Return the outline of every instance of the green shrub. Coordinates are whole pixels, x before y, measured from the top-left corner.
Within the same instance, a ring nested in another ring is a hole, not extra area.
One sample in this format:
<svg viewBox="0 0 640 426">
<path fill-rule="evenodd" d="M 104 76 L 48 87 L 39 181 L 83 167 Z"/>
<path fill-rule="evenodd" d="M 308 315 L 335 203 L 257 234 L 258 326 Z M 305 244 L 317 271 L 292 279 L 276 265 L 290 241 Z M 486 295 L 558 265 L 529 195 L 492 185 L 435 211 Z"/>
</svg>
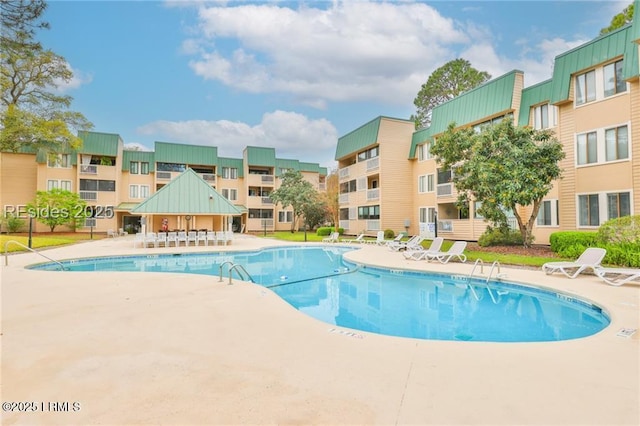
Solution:
<svg viewBox="0 0 640 426">
<path fill-rule="evenodd" d="M 336 229 L 333 227 L 319 227 L 315 233 L 319 236 L 329 236 Z M 344 232 L 344 228 L 338 228 L 338 231 L 342 236 Z"/>
<path fill-rule="evenodd" d="M 550 247 L 553 252 L 557 253 L 560 257 L 574 258 L 578 257 L 587 247 L 597 247 L 601 245 L 598 242 L 598 233 L 590 231 L 561 231 L 559 232 L 555 232 L 550 235 Z"/>
<path fill-rule="evenodd" d="M 22 229 L 25 224 L 25 220 L 22 219 L 12 214 L 9 214 L 5 220 L 5 225 L 9 233 L 15 233 Z"/>
<path fill-rule="evenodd" d="M 489 227 L 480 237 L 477 244 L 483 247 L 501 245 L 523 245 L 523 239 L 521 234 L 519 231 L 508 229 L 495 228 Z"/>
<path fill-rule="evenodd" d="M 602 247 L 608 251 L 603 261 L 604 264 L 635 268 L 640 267 L 640 243 L 619 243 L 615 244 L 603 244 Z"/>
<path fill-rule="evenodd" d="M 614 244 L 618 243 L 629 244 L 640 243 L 640 215 L 633 216 L 626 216 L 609 220 L 599 227 L 598 237 L 601 242 L 607 244 Z"/>
<path fill-rule="evenodd" d="M 387 239 L 391 239 L 395 238 L 395 233 L 394 231 L 390 229 L 386 229 L 385 231 L 384 229 L 384 238 Z"/>
</svg>

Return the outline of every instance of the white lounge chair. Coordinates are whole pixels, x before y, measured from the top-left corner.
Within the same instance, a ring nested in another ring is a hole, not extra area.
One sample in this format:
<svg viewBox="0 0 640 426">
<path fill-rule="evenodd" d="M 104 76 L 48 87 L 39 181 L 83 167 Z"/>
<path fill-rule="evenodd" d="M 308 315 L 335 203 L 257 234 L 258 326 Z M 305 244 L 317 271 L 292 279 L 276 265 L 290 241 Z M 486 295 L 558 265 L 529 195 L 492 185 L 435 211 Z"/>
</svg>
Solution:
<svg viewBox="0 0 640 426">
<path fill-rule="evenodd" d="M 205 245 L 208 246 L 210 242 L 212 245 L 216 245 L 216 235 L 214 231 L 207 231 L 206 234 Z"/>
<path fill-rule="evenodd" d="M 111 237 L 115 238 L 119 236 L 117 232 L 112 229 L 108 229 L 107 233 L 107 237 Z"/>
<path fill-rule="evenodd" d="M 177 238 L 177 232 L 172 231 L 167 233 L 166 247 L 170 247 L 171 243 L 175 244 L 174 245 L 174 247 L 177 247 L 178 243 Z"/>
<path fill-rule="evenodd" d="M 606 250 L 602 248 L 588 247 L 590 248 L 585 249 L 578 259 L 572 262 L 570 261 L 548 262 L 542 266 L 542 269 L 548 276 L 556 272 L 560 272 L 571 279 L 575 278 L 584 271 L 590 269 L 595 273 L 596 268 L 600 267 L 600 263 L 604 258 L 606 254 Z"/>
<path fill-rule="evenodd" d="M 187 233 L 184 231 L 178 231 L 177 236 L 176 243 L 177 243 L 176 247 L 179 247 L 181 242 L 184 242 L 185 247 L 186 246 L 188 245 L 187 238 Z"/>
<path fill-rule="evenodd" d="M 628 268 L 619 268 L 599 267 L 594 270 L 596 275 L 608 284 L 615 286 L 620 286 L 633 281 L 640 283 L 640 269 Z"/>
<path fill-rule="evenodd" d="M 329 237 L 323 238 L 322 241 L 324 243 L 335 243 L 339 241 L 339 232 L 332 232 Z"/>
<path fill-rule="evenodd" d="M 462 262 L 466 262 L 467 258 L 465 254 L 463 253 L 467 245 L 467 241 L 455 241 L 451 247 L 447 251 L 443 251 L 428 253 L 425 254 L 425 258 L 430 261 L 435 259 L 439 261 L 444 264 L 448 263 L 452 258 L 456 257 Z"/>
<path fill-rule="evenodd" d="M 133 247 L 135 248 L 139 243 L 141 247 L 145 247 L 145 237 L 143 233 L 136 233 L 133 243 Z"/>
<path fill-rule="evenodd" d="M 389 243 L 388 245 L 389 249 L 393 251 L 410 250 L 416 250 L 422 248 L 421 245 L 425 238 L 418 235 L 411 237 L 408 241 L 404 242 L 401 241 L 397 243 Z"/>
<path fill-rule="evenodd" d="M 234 238 L 233 231 L 231 230 L 227 230 L 225 233 L 225 238 L 226 244 L 231 244 Z"/>
<path fill-rule="evenodd" d="M 433 239 L 433 240 L 429 248 L 425 249 L 420 245 L 419 248 L 416 248 L 409 250 L 404 251 L 403 254 L 406 259 L 415 260 L 422 260 L 426 258 L 427 254 L 432 253 L 439 253 L 445 238 L 437 237 Z"/>
<path fill-rule="evenodd" d="M 159 246 L 158 245 L 157 236 L 155 232 L 149 232 L 151 233 L 147 233 L 144 237 L 144 246 L 148 248 L 151 244 L 155 247 Z"/>
<path fill-rule="evenodd" d="M 224 244 L 226 247 L 227 242 L 226 240 L 226 236 L 224 231 L 216 231 L 216 244 L 220 245 Z"/>
<path fill-rule="evenodd" d="M 349 244 L 356 242 L 354 243 L 365 243 L 364 236 L 365 238 L 365 234 L 364 233 L 358 235 L 357 238 L 353 239 L 348 239 L 344 240 L 344 239 L 341 241 Z"/>
<path fill-rule="evenodd" d="M 195 247 L 198 243 L 197 235 L 197 232 L 195 231 L 189 231 L 187 234 L 187 239 L 186 246 L 189 246 L 192 241 Z"/>
<path fill-rule="evenodd" d="M 377 234 L 376 240 L 365 241 L 370 244 L 381 245 L 385 245 L 386 243 L 385 239 L 384 238 L 384 231 L 378 231 Z"/>
<path fill-rule="evenodd" d="M 197 236 L 196 245 L 200 245 L 201 241 L 202 243 L 202 245 L 207 245 L 206 242 L 206 231 L 198 231 Z"/>
<path fill-rule="evenodd" d="M 158 232 L 156 242 L 156 246 L 158 246 L 162 245 L 166 247 L 167 247 L 167 233 L 165 232 Z"/>
<path fill-rule="evenodd" d="M 400 233 L 394 239 L 390 240 L 384 240 L 384 244 L 388 246 L 392 244 L 399 243 L 402 241 L 403 235 L 404 234 Z"/>
</svg>

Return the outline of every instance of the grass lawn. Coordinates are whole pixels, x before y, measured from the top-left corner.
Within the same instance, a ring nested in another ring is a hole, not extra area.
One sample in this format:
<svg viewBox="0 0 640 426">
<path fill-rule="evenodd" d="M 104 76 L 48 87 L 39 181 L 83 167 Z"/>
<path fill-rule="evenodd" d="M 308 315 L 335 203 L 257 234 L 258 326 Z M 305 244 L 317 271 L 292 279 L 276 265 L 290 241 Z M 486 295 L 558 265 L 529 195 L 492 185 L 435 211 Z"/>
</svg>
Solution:
<svg viewBox="0 0 640 426">
<path fill-rule="evenodd" d="M 540 267 L 546 262 L 563 260 L 556 257 L 544 257 L 511 253 L 484 251 L 477 251 L 465 250 L 469 262 L 475 262 L 477 258 L 482 260 L 485 264 L 490 264 L 497 260 L 503 265 L 510 265 L 530 267 Z M 305 242 L 305 237 L 304 232 L 300 232 L 292 233 L 287 231 L 285 232 L 266 233 L 265 236 L 262 232 L 256 235 L 260 237 L 271 238 L 295 242 Z M 316 232 L 307 232 L 306 239 L 307 242 L 320 242 L 326 237 L 316 235 Z M 442 250 L 448 250 L 453 241 L 445 241 L 442 246 Z M 424 241 L 423 246 L 428 247 L 431 241 Z M 344 239 L 352 239 L 355 237 L 345 235 Z M 375 238 L 368 238 L 372 240 Z"/>
<path fill-rule="evenodd" d="M 38 233 L 32 235 L 32 249 L 38 249 L 76 243 L 76 242 L 91 239 L 91 235 L 88 233 Z M 0 235 L 0 248 L 3 254 L 6 252 L 12 252 L 27 251 L 21 245 L 11 243 L 7 244 L 10 241 L 15 241 L 25 246 L 28 246 L 29 235 L 25 233 L 17 233 L 15 234 L 4 234 Z M 105 238 L 105 235 L 93 233 L 93 240 Z"/>
</svg>

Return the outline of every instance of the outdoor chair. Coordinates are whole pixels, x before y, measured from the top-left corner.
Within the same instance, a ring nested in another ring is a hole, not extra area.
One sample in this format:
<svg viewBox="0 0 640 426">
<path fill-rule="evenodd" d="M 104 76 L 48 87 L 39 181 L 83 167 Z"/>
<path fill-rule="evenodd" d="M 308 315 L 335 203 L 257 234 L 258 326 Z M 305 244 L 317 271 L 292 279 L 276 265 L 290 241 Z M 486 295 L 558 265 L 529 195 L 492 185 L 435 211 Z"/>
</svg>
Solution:
<svg viewBox="0 0 640 426">
<path fill-rule="evenodd" d="M 216 236 L 214 231 L 208 231 L 206 232 L 205 245 L 208 246 L 210 242 L 212 245 L 216 245 Z"/>
<path fill-rule="evenodd" d="M 144 246 L 148 248 L 151 243 L 155 248 L 158 245 L 157 236 L 155 232 L 149 232 L 151 233 L 147 233 L 144 237 Z"/>
<path fill-rule="evenodd" d="M 339 232 L 332 232 L 329 237 L 323 238 L 322 241 L 324 243 L 335 243 L 339 241 Z"/>
<path fill-rule="evenodd" d="M 425 258 L 430 261 L 431 260 L 437 260 L 444 264 L 448 263 L 452 258 L 456 257 L 462 262 L 466 262 L 466 255 L 463 253 L 467 245 L 467 241 L 455 241 L 451 247 L 446 251 L 431 252 L 425 254 Z"/>
<path fill-rule="evenodd" d="M 640 283 L 640 269 L 628 268 L 620 268 L 598 267 L 594 270 L 596 275 L 608 284 L 615 286 L 620 286 L 627 283 L 634 282 L 634 281 Z"/>
<path fill-rule="evenodd" d="M 226 244 L 231 244 L 234 238 L 233 231 L 231 230 L 227 230 L 225 233 L 225 240 Z"/>
<path fill-rule="evenodd" d="M 548 262 L 542 266 L 542 270 L 548 275 L 559 272 L 572 279 L 577 277 L 581 273 L 590 269 L 595 273 L 606 254 L 606 250 L 602 248 L 590 247 L 585 249 L 578 259 L 572 262 L 570 261 Z"/>
<path fill-rule="evenodd" d="M 175 248 L 176 246 L 177 248 L 177 232 L 172 231 L 167 233 L 167 238 L 165 246 L 168 247 L 170 247 L 171 243 L 173 243 Z"/>
<path fill-rule="evenodd" d="M 146 246 L 145 245 L 145 237 L 143 233 L 136 233 L 133 243 L 133 247 L 135 248 L 138 244 L 142 247 Z"/>
<path fill-rule="evenodd" d="M 187 239 L 186 246 L 189 246 L 191 242 L 193 242 L 195 247 L 196 245 L 197 247 L 197 232 L 195 231 L 189 231 L 187 234 Z"/>
<path fill-rule="evenodd" d="M 159 232 L 157 235 L 156 246 L 158 246 L 162 245 L 165 247 L 167 247 L 167 233 L 165 232 Z"/>
<path fill-rule="evenodd" d="M 108 229 L 107 233 L 107 237 L 111 237 L 115 238 L 119 236 L 118 235 L 113 229 Z"/>
<path fill-rule="evenodd" d="M 400 241 L 396 243 L 394 242 L 388 244 L 389 249 L 393 251 L 410 250 L 417 249 L 422 247 L 421 245 L 425 238 L 418 235 L 411 237 L 408 241 L 404 242 Z"/>
<path fill-rule="evenodd" d="M 219 245 L 225 245 L 225 247 L 227 243 L 225 233 L 224 231 L 216 231 L 216 243 Z"/>
<path fill-rule="evenodd" d="M 429 248 L 425 249 L 421 245 L 413 249 L 404 251 L 403 254 L 406 259 L 415 260 L 421 260 L 425 259 L 428 254 L 439 253 L 441 248 L 444 241 L 443 237 L 437 237 L 433 239 L 433 240 Z"/>
<path fill-rule="evenodd" d="M 119 228 L 118 233 L 119 236 L 127 236 L 128 234 L 129 233 L 122 228 Z"/>
<path fill-rule="evenodd" d="M 184 245 L 187 246 L 188 244 L 187 240 L 187 236 L 186 231 L 178 231 L 177 235 L 176 244 L 177 242 L 176 247 L 179 247 L 181 242 L 184 242 Z"/>
<path fill-rule="evenodd" d="M 350 244 L 355 242 L 356 243 L 363 243 L 365 242 L 364 238 L 365 236 L 364 232 L 363 234 L 359 234 L 356 239 L 349 239 L 343 240 L 341 241 Z"/>
<path fill-rule="evenodd" d="M 377 233 L 376 240 L 367 241 L 367 243 L 371 244 L 380 245 L 385 245 L 386 243 L 384 237 L 384 231 L 378 231 Z"/>
<path fill-rule="evenodd" d="M 197 238 L 196 245 L 200 245 L 201 242 L 202 244 L 203 245 L 207 245 L 206 242 L 206 231 L 199 230 L 197 234 Z"/>
</svg>

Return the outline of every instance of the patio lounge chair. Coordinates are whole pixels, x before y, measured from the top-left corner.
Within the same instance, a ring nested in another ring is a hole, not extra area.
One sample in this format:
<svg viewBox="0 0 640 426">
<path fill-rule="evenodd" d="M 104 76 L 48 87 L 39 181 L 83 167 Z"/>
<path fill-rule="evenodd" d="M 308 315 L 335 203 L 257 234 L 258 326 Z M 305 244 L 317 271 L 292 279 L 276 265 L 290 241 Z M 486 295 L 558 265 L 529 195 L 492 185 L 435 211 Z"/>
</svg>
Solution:
<svg viewBox="0 0 640 426">
<path fill-rule="evenodd" d="M 386 243 L 385 239 L 384 238 L 384 231 L 378 231 L 377 234 L 376 240 L 371 240 L 366 242 L 370 244 L 381 245 L 385 245 Z"/>
<path fill-rule="evenodd" d="M 156 246 L 164 245 L 166 248 L 167 246 L 167 233 L 165 232 L 159 232 L 157 233 Z"/>
<path fill-rule="evenodd" d="M 467 241 L 455 241 L 451 247 L 446 251 L 441 251 L 429 253 L 425 253 L 425 258 L 430 261 L 435 259 L 439 261 L 444 264 L 448 263 L 452 258 L 456 257 L 462 262 L 466 262 L 466 255 L 463 253 L 467 245 Z"/>
<path fill-rule="evenodd" d="M 417 250 L 423 247 L 421 245 L 425 238 L 418 235 L 411 237 L 408 241 L 404 242 L 401 241 L 396 243 L 389 243 L 388 245 L 389 249 L 393 251 L 410 250 Z"/>
<path fill-rule="evenodd" d="M 189 231 L 187 234 L 187 239 L 186 246 L 189 246 L 192 241 L 195 247 L 196 246 L 198 245 L 197 231 Z"/>
<path fill-rule="evenodd" d="M 392 244 L 399 243 L 400 243 L 403 237 L 403 235 L 404 234 L 400 233 L 394 239 L 390 240 L 384 240 L 384 244 L 388 246 Z"/>
<path fill-rule="evenodd" d="M 206 231 L 201 231 L 203 230 L 197 232 L 197 239 L 195 245 L 200 245 L 201 242 L 202 244 L 203 245 L 207 245 L 206 242 Z"/>
<path fill-rule="evenodd" d="M 324 243 L 335 243 L 339 241 L 339 232 L 332 232 L 329 237 L 323 238 L 322 241 Z"/>
<path fill-rule="evenodd" d="M 145 237 L 143 233 L 136 233 L 133 243 L 133 247 L 135 248 L 139 243 L 143 248 L 145 245 Z"/>
<path fill-rule="evenodd" d="M 119 236 L 117 232 L 112 229 L 108 229 L 107 232 L 107 237 L 111 237 L 115 238 Z"/>
<path fill-rule="evenodd" d="M 599 267 L 595 269 L 595 274 L 604 281 L 608 284 L 615 286 L 620 286 L 626 283 L 635 281 L 640 283 L 640 269 L 628 268 L 617 268 Z"/>
<path fill-rule="evenodd" d="M 343 240 L 341 241 L 350 244 L 355 242 L 356 243 L 365 243 L 364 236 L 365 238 L 365 234 L 360 234 L 356 237 L 358 238 L 352 239 Z"/>
<path fill-rule="evenodd" d="M 167 238 L 165 246 L 169 248 L 172 242 L 176 248 L 178 244 L 177 237 L 177 232 L 172 231 L 167 233 Z"/>
<path fill-rule="evenodd" d="M 433 239 L 433 240 L 429 248 L 425 249 L 420 245 L 419 247 L 410 250 L 406 250 L 403 254 L 406 259 L 415 260 L 422 260 L 426 258 L 427 254 L 432 253 L 439 253 L 444 241 L 443 237 L 437 237 Z"/>
<path fill-rule="evenodd" d="M 181 242 L 184 242 L 184 245 L 187 246 L 188 244 L 187 240 L 187 236 L 186 231 L 178 231 L 177 236 L 176 243 L 177 243 L 176 247 L 179 247 Z"/>
<path fill-rule="evenodd" d="M 210 242 L 212 245 L 216 245 L 216 235 L 215 231 L 207 231 L 206 235 L 205 244 L 207 246 L 208 246 Z"/>
<path fill-rule="evenodd" d="M 216 244 L 219 245 L 225 245 L 226 247 L 227 243 L 226 236 L 224 231 L 216 231 Z"/>
<path fill-rule="evenodd" d="M 595 272 L 596 268 L 600 267 L 600 264 L 606 254 L 606 250 L 601 248 L 589 247 L 583 251 L 579 258 L 575 261 L 546 262 L 542 267 L 542 269 L 548 276 L 556 272 L 560 272 L 571 279 L 575 278 L 584 271 L 590 269 Z"/>
</svg>

